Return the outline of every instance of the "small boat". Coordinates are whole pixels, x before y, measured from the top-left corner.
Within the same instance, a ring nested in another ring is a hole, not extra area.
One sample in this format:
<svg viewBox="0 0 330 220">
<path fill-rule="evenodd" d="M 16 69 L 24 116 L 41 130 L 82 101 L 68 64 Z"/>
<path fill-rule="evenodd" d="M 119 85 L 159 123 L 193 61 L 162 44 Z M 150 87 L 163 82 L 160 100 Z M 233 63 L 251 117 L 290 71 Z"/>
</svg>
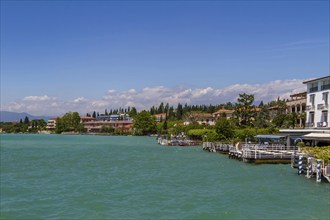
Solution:
<svg viewBox="0 0 330 220">
<path fill-rule="evenodd" d="M 158 144 L 159 144 L 163 146 L 195 146 L 201 144 L 195 141 L 190 140 L 174 139 L 169 140 L 162 138 L 158 138 Z"/>
</svg>

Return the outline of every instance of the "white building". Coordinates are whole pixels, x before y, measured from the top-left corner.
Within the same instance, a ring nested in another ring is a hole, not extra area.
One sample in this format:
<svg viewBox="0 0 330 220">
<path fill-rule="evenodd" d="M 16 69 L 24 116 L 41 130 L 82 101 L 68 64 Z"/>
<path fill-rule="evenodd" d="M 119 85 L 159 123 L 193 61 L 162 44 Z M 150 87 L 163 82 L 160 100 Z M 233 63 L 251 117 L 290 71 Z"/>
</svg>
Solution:
<svg viewBox="0 0 330 220">
<path fill-rule="evenodd" d="M 287 111 L 287 113 L 291 113 L 302 114 L 306 112 L 307 93 L 308 92 L 301 92 L 303 93 L 298 93 L 290 95 L 290 99 L 286 101 Z M 295 127 L 301 127 L 299 128 L 305 127 L 305 119 L 304 119 L 300 117 L 297 120 Z"/>
<path fill-rule="evenodd" d="M 55 130 L 56 128 L 56 118 L 51 118 L 53 119 L 49 119 L 47 123 L 46 129 L 51 130 Z"/>
<path fill-rule="evenodd" d="M 281 129 L 279 132 L 287 136 L 287 145 L 292 146 L 296 144 L 298 140 L 303 140 L 307 146 L 330 146 L 330 134 L 329 117 L 330 119 L 329 111 L 330 113 L 329 104 L 330 82 L 330 76 L 326 76 L 328 77 L 324 77 L 306 81 L 303 83 L 307 85 L 306 118 L 306 124 L 305 129 Z"/>
<path fill-rule="evenodd" d="M 330 115 L 329 103 L 330 83 L 330 76 L 319 78 L 303 82 L 307 85 L 307 95 L 306 112 L 307 116 L 306 121 L 306 128 L 315 128 L 330 129 L 329 121 Z"/>
<path fill-rule="evenodd" d="M 185 120 L 184 125 L 188 125 L 194 123 L 198 123 L 200 125 L 215 125 L 216 121 L 215 117 L 213 117 L 213 115 L 209 113 L 191 113 Z"/>
</svg>

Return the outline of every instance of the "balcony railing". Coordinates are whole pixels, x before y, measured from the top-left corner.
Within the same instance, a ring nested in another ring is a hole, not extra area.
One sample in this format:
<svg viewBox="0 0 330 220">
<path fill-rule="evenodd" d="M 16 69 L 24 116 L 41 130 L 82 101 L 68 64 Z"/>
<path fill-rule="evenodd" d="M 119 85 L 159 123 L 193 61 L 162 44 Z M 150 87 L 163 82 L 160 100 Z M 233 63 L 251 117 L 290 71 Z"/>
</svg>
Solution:
<svg viewBox="0 0 330 220">
<path fill-rule="evenodd" d="M 327 127 L 328 126 L 328 122 L 324 121 L 325 122 L 319 122 L 317 123 L 317 127 Z"/>
<path fill-rule="evenodd" d="M 307 111 L 314 110 L 315 108 L 315 106 L 313 105 L 307 105 L 306 108 Z"/>
<path fill-rule="evenodd" d="M 328 109 L 328 104 L 318 104 L 317 107 L 318 110 Z"/>
<path fill-rule="evenodd" d="M 310 89 L 310 93 L 315 92 L 316 92 L 318 91 L 318 87 L 311 87 Z"/>
<path fill-rule="evenodd" d="M 330 84 L 326 84 L 321 86 L 321 90 L 325 90 L 330 89 Z"/>
<path fill-rule="evenodd" d="M 306 128 L 313 128 L 314 126 L 314 122 L 306 122 L 305 125 Z"/>
</svg>

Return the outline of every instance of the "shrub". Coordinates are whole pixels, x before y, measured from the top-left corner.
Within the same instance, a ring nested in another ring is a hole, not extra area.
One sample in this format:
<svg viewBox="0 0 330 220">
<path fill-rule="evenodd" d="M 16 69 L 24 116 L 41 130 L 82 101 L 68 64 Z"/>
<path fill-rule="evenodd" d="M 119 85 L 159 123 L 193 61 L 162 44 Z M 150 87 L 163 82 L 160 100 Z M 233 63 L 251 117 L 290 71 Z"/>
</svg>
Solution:
<svg viewBox="0 0 330 220">
<path fill-rule="evenodd" d="M 329 164 L 330 158 L 330 146 L 327 146 L 323 147 L 302 147 L 301 150 L 304 154 L 305 153 L 310 156 L 314 156 L 316 159 L 320 159 L 324 161 L 325 164 Z"/>
<path fill-rule="evenodd" d="M 215 129 L 193 129 L 188 131 L 188 134 L 190 138 L 195 139 L 207 141 L 211 142 L 213 141 L 217 141 L 218 139 L 217 133 L 216 133 Z"/>
</svg>

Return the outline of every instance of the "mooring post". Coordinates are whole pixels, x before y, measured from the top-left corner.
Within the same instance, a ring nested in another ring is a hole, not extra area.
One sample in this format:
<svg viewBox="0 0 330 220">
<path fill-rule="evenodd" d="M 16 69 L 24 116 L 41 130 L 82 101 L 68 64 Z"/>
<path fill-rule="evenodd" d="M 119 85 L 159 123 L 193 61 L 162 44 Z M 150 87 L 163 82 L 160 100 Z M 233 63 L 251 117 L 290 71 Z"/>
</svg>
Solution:
<svg viewBox="0 0 330 220">
<path fill-rule="evenodd" d="M 298 165 L 298 175 L 301 175 L 302 173 L 302 166 L 303 156 L 299 156 Z"/>
<path fill-rule="evenodd" d="M 317 165 L 316 178 L 316 182 L 321 182 L 321 160 L 319 159 L 317 159 Z"/>
<path fill-rule="evenodd" d="M 311 178 L 312 174 L 312 158 L 310 157 L 308 157 L 307 162 L 307 172 L 306 176 L 307 178 Z"/>
</svg>

